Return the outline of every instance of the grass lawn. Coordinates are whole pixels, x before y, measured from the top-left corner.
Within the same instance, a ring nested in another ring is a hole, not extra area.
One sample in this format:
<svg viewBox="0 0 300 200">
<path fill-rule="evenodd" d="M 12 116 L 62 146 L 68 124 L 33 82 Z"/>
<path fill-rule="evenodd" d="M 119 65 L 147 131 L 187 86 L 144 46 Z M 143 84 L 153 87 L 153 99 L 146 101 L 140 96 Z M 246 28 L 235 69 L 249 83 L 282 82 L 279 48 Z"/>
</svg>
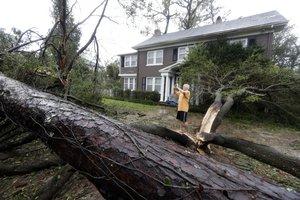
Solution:
<svg viewBox="0 0 300 200">
<path fill-rule="evenodd" d="M 163 106 L 155 105 L 148 105 L 137 103 L 125 101 L 111 99 L 103 98 L 103 100 L 102 102 L 106 110 L 112 109 L 113 110 L 117 110 L 119 111 L 132 113 L 139 112 L 143 113 L 146 112 L 151 111 L 154 109 L 158 109 Z"/>
</svg>

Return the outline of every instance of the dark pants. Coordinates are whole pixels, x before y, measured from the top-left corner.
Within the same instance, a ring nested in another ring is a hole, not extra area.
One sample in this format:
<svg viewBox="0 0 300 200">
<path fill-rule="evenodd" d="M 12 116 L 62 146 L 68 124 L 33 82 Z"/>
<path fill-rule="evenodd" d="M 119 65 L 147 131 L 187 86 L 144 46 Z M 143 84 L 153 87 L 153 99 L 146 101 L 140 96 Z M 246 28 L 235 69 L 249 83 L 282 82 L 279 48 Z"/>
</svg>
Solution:
<svg viewBox="0 0 300 200">
<path fill-rule="evenodd" d="M 188 121 L 187 120 L 187 112 L 182 111 L 178 111 L 177 114 L 176 120 L 177 119 L 181 121 L 184 122 Z"/>
</svg>

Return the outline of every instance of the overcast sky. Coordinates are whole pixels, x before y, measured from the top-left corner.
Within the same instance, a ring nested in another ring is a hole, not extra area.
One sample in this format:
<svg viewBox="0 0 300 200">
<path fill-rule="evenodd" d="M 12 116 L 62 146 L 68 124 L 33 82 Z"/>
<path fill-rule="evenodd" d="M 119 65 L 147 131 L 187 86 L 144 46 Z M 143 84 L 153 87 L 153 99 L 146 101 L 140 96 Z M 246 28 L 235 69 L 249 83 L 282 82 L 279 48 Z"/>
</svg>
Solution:
<svg viewBox="0 0 300 200">
<path fill-rule="evenodd" d="M 13 26 L 24 31 L 30 28 L 35 27 L 40 34 L 45 35 L 51 27 L 53 23 L 50 13 L 52 6 L 51 0 L 0 0 L 0 28 L 5 28 L 8 33 Z M 117 0 L 111 0 L 106 14 L 110 16 L 117 23 L 107 20 L 102 24 L 98 32 L 97 37 L 101 46 L 101 55 L 102 63 L 122 53 L 126 53 L 135 51 L 131 47 L 141 42 L 149 37 L 144 36 L 139 34 L 140 30 L 138 28 L 128 27 L 127 24 L 126 18 L 120 10 L 115 4 Z M 231 10 L 231 13 L 227 19 L 230 20 L 270 11 L 275 9 L 290 21 L 289 24 L 295 24 L 295 34 L 300 38 L 300 31 L 299 0 L 218 0 L 218 4 L 227 10 Z M 75 8 L 76 13 L 75 15 L 76 21 L 85 18 L 90 11 L 101 1 L 99 0 L 78 0 L 78 4 Z M 94 21 L 91 20 L 83 27 L 81 29 L 85 37 L 83 38 L 82 45 L 88 39 L 88 35 L 92 32 L 90 27 L 94 27 Z M 74 2 L 74 0 L 69 0 L 70 2 Z"/>
</svg>

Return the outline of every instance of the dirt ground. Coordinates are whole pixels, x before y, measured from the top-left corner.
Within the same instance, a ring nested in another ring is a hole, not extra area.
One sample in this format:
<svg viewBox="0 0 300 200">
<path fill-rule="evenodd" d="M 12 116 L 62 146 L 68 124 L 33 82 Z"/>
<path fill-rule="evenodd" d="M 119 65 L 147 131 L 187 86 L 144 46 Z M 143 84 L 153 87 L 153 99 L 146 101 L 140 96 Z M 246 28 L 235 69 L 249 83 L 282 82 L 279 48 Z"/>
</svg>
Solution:
<svg viewBox="0 0 300 200">
<path fill-rule="evenodd" d="M 234 121 L 225 119 L 222 124 L 218 129 L 218 132 L 230 136 L 236 137 L 272 147 L 281 152 L 288 155 L 300 158 L 300 131 L 294 130 L 290 128 L 283 127 L 282 125 L 266 125 L 262 123 L 258 123 L 243 121 Z M 300 191 L 300 179 L 294 177 L 282 171 L 248 157 L 234 150 L 214 145 L 211 146 L 213 152 L 210 156 L 219 161 L 234 165 L 242 170 L 254 173 L 264 177 L 267 179 L 271 179 L 287 187 L 290 187 Z M 123 117 L 118 119 L 126 123 L 142 123 L 159 125 L 178 130 L 179 126 L 175 117 L 176 115 L 176 108 L 172 107 L 158 107 L 158 109 L 144 113 L 139 113 L 121 116 Z M 200 125 L 203 115 L 198 113 L 189 113 L 188 117 L 189 131 L 191 135 L 194 131 Z"/>
</svg>

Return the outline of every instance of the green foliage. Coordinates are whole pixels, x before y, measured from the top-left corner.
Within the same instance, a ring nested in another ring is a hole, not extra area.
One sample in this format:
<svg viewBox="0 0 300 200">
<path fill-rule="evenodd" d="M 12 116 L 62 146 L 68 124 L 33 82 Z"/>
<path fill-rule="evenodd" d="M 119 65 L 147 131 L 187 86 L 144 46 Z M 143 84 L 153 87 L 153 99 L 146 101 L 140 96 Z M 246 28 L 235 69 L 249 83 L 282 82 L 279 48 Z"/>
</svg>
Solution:
<svg viewBox="0 0 300 200">
<path fill-rule="evenodd" d="M 0 28 L 0 52 L 4 52 L 4 51 L 9 49 L 10 48 L 12 43 L 14 43 L 15 38 L 12 35 L 5 33 L 5 29 Z M 1 56 L 0 58 L 1 60 Z"/>
<path fill-rule="evenodd" d="M 0 64 L 0 71 L 6 75 L 13 78 L 33 86 L 37 88 L 46 88 L 54 84 L 57 80 L 53 68 L 46 66 L 41 62 L 37 56 L 28 54 L 23 55 L 20 53 L 7 53 L 3 54 L 3 60 Z"/>
<path fill-rule="evenodd" d="M 166 176 L 164 182 L 165 185 L 170 186 L 172 185 L 171 180 L 170 178 Z"/>
<path fill-rule="evenodd" d="M 119 88 L 115 88 L 113 91 L 113 94 L 114 98 L 122 100 L 134 101 L 135 102 L 150 104 L 157 103 L 160 99 L 160 95 L 158 92 L 154 91 L 138 91 L 124 90 Z"/>
<path fill-rule="evenodd" d="M 114 60 L 114 61 L 107 64 L 106 65 L 106 70 L 102 72 L 104 73 L 102 78 L 104 83 L 103 84 L 103 88 L 107 93 L 111 91 L 117 92 L 119 89 L 121 92 L 121 83 L 119 75 L 119 62 L 118 60 Z M 121 94 L 116 94 L 116 96 L 121 96 Z"/>
<path fill-rule="evenodd" d="M 87 67 L 88 65 L 84 59 L 78 59 L 78 60 L 73 69 L 71 72 L 70 77 L 71 83 L 70 94 L 75 96 L 84 101 L 97 104 L 101 104 L 103 93 L 103 89 L 105 73 L 102 69 L 98 72 L 94 72 L 92 71 Z"/>
<path fill-rule="evenodd" d="M 282 69 L 273 65 L 270 60 L 262 55 L 260 48 L 244 48 L 239 44 L 229 44 L 223 40 L 221 40 L 214 43 L 200 45 L 191 50 L 185 63 L 181 67 L 182 81 L 192 84 L 199 84 L 206 89 L 209 88 L 213 92 L 220 88 L 227 88 L 227 91 L 241 90 L 249 88 L 263 89 L 273 84 L 277 84 L 279 82 L 283 82 L 294 76 L 294 74 L 291 70 Z"/>
<path fill-rule="evenodd" d="M 119 62 L 120 61 L 117 60 L 113 61 L 113 62 L 106 65 L 106 69 L 107 77 L 111 80 L 120 80 L 120 78 L 118 74 L 119 74 Z"/>
<path fill-rule="evenodd" d="M 180 67 L 181 76 L 182 82 L 191 84 L 193 88 L 201 88 L 201 95 L 207 97 L 213 97 L 218 90 L 223 95 L 224 99 L 229 95 L 235 96 L 235 102 L 244 103 L 257 103 L 254 105 L 263 109 L 250 109 L 249 112 L 259 112 L 262 110 L 266 115 L 278 118 L 283 115 L 286 116 L 287 121 L 297 124 L 297 116 L 300 116 L 300 104 L 299 97 L 300 79 L 299 75 L 292 70 L 274 65 L 269 58 L 263 57 L 261 49 L 256 47 L 252 48 L 244 48 L 239 44 L 230 44 L 223 40 L 219 40 L 215 42 L 199 45 L 195 48 L 191 49 L 185 62 Z"/>
<path fill-rule="evenodd" d="M 300 68 L 300 46 L 298 41 L 298 37 L 294 34 L 292 33 L 293 27 L 294 26 L 286 26 L 283 30 L 274 34 L 273 47 L 273 61 L 278 65 L 282 67 L 291 69 L 295 70 L 299 70 Z"/>
<path fill-rule="evenodd" d="M 247 96 L 244 100 L 244 102 L 252 103 L 257 102 L 261 99 L 259 97 L 254 95 L 249 95 L 251 96 Z"/>
<path fill-rule="evenodd" d="M 49 62 L 46 64 L 40 60 L 39 55 L 30 53 L 20 52 L 8 52 L 8 49 L 15 45 L 16 41 L 18 41 L 23 33 L 19 30 L 14 27 L 11 34 L 6 33 L 1 28 L 0 33 L 0 53 L 1 51 L 0 58 L 0 71 L 6 75 L 13 78 L 21 81 L 35 87 L 44 89 L 50 87 L 58 82 L 55 71 L 54 67 L 54 63 Z"/>
</svg>

